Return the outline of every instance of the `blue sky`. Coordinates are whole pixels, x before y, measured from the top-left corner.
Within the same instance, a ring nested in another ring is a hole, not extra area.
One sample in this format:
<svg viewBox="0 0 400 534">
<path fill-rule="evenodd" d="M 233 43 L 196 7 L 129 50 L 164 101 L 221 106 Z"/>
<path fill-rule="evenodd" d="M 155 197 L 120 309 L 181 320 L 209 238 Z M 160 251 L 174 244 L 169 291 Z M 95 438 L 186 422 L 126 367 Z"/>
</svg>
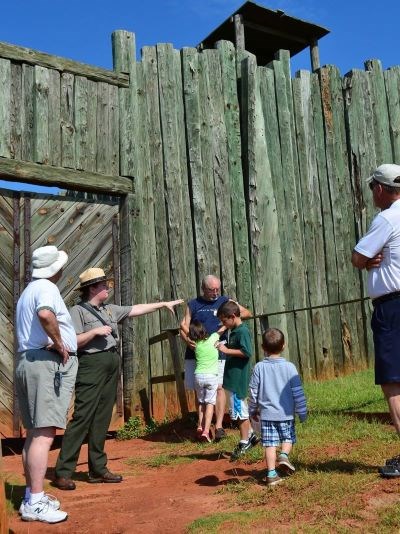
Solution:
<svg viewBox="0 0 400 534">
<path fill-rule="evenodd" d="M 111 34 L 117 28 L 135 32 L 138 54 L 142 46 L 166 42 L 173 43 L 176 48 L 196 45 L 242 4 L 245 0 L 147 0 L 143 1 L 127 0 L 67 0 L 11 0 L 2 2 L 1 10 L 0 41 L 27 47 L 102 67 L 112 69 Z M 400 18 L 400 0 L 388 0 L 381 2 L 370 0 L 260 0 L 256 2 L 272 9 L 280 9 L 291 15 L 326 27 L 332 32 L 320 41 L 320 64 L 335 64 L 343 74 L 354 68 L 362 68 L 366 59 L 381 59 L 384 68 L 400 64 L 400 48 L 396 40 Z M 310 67 L 309 54 L 307 50 L 292 59 L 293 70 Z"/>
</svg>

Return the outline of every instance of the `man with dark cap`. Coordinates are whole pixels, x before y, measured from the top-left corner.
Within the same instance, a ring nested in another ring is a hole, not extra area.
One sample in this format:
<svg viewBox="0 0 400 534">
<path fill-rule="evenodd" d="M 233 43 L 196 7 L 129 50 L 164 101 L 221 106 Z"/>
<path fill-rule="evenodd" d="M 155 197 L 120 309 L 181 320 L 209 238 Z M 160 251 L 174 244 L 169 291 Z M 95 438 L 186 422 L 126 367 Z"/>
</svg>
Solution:
<svg viewBox="0 0 400 534">
<path fill-rule="evenodd" d="M 89 268 L 79 276 L 82 301 L 70 310 L 77 337 L 79 356 L 79 366 L 75 388 L 75 403 L 73 417 L 66 430 L 55 469 L 54 486 L 64 490 L 74 490 L 76 486 L 72 479 L 83 441 L 88 436 L 89 483 L 117 483 L 122 481 L 122 476 L 110 472 L 107 468 L 107 456 L 104 450 L 106 435 L 109 426 L 116 397 L 119 371 L 119 347 L 118 324 L 126 319 L 150 313 L 165 307 L 173 313 L 175 305 L 182 304 L 182 300 L 123 306 L 105 303 L 109 295 L 109 286 L 107 277 L 102 268 Z"/>
<path fill-rule="evenodd" d="M 372 193 L 375 206 L 382 210 L 373 220 L 367 233 L 357 244 L 352 255 L 352 264 L 359 269 L 368 269 L 368 293 L 371 298 L 374 309 L 371 324 L 373 334 L 375 353 L 375 383 L 381 387 L 387 401 L 395 429 L 400 437 L 400 277 L 400 165 L 392 164 L 384 164 L 379 166 L 367 180 Z M 400 477 L 400 455 L 386 461 L 385 466 L 378 468 L 381 475 L 388 478 Z"/>
<path fill-rule="evenodd" d="M 61 277 L 63 267 L 68 261 L 68 255 L 54 246 L 45 246 L 35 250 L 32 255 L 32 280 L 25 289 L 18 300 L 16 315 L 16 331 L 18 342 L 18 358 L 16 368 L 16 383 L 18 400 L 22 421 L 27 433 L 22 457 L 26 481 L 25 496 L 19 510 L 22 520 L 56 523 L 67 519 L 67 513 L 60 510 L 60 502 L 53 497 L 44 493 L 44 479 L 48 463 L 48 453 L 53 441 L 57 428 L 65 429 L 68 409 L 72 396 L 78 365 L 76 354 L 77 346 L 76 336 L 70 315 L 62 299 L 56 284 Z"/>
</svg>

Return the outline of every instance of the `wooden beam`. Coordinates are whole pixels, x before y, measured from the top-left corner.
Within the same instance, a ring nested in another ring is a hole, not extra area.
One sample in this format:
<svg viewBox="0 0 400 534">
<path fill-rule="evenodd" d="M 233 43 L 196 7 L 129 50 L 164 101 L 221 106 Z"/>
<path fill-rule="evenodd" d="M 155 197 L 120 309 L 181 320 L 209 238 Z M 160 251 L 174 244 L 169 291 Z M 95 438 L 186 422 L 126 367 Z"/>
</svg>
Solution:
<svg viewBox="0 0 400 534">
<path fill-rule="evenodd" d="M 56 56 L 37 51 L 27 48 L 17 46 L 2 42 L 0 42 L 0 57 L 14 61 L 32 65 L 42 66 L 46 68 L 55 69 L 61 72 L 68 72 L 76 75 L 83 76 L 91 80 L 103 82 L 121 87 L 129 87 L 129 74 L 120 72 L 118 73 L 97 67 Z"/>
<path fill-rule="evenodd" d="M 69 169 L 47 165 L 43 165 L 19 160 L 4 158 L 0 157 L 0 178 L 7 180 L 30 183 L 44 186 L 57 187 L 102 193 L 124 195 L 133 192 L 133 182 L 131 178 L 119 176 L 110 176 L 92 172 Z"/>
<path fill-rule="evenodd" d="M 320 64 L 319 51 L 318 42 L 319 41 L 315 40 L 310 44 L 310 49 L 311 65 L 312 71 L 315 72 L 320 68 Z"/>
<path fill-rule="evenodd" d="M 244 26 L 243 19 L 242 15 L 238 14 L 236 14 L 233 18 L 235 34 L 235 45 L 237 50 L 245 50 L 245 41 Z"/>
</svg>

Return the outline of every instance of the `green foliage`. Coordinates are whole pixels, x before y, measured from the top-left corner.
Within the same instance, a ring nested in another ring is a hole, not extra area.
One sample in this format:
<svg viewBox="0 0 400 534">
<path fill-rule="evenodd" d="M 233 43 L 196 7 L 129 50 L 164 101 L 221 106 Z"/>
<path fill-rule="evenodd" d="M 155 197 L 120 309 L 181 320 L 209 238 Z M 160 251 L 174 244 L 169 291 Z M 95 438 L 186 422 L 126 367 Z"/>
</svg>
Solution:
<svg viewBox="0 0 400 534">
<path fill-rule="evenodd" d="M 139 416 L 135 416 L 129 418 L 127 422 L 121 427 L 117 430 L 116 435 L 116 440 L 127 440 L 132 439 L 139 438 L 157 431 L 159 430 L 161 426 L 168 422 L 164 420 L 162 423 L 158 423 L 153 419 L 151 419 L 148 424 L 144 425 L 142 420 Z"/>
</svg>

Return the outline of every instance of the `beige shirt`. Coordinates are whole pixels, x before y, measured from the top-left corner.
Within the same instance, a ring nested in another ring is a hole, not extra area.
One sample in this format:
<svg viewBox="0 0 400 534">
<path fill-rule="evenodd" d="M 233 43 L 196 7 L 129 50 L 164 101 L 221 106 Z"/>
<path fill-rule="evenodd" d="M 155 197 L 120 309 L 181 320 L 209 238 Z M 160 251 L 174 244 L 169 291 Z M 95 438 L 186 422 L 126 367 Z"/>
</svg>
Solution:
<svg viewBox="0 0 400 534">
<path fill-rule="evenodd" d="M 119 345 L 118 324 L 127 318 L 133 306 L 120 306 L 112 304 L 104 304 L 99 307 L 93 307 L 96 312 L 103 318 L 107 325 L 112 327 L 113 334 L 106 336 L 96 336 L 81 349 L 82 352 L 91 353 L 106 351 Z M 99 319 L 88 310 L 79 305 L 79 303 L 70 309 L 70 313 L 76 334 L 84 333 L 93 329 L 104 325 Z"/>
</svg>

